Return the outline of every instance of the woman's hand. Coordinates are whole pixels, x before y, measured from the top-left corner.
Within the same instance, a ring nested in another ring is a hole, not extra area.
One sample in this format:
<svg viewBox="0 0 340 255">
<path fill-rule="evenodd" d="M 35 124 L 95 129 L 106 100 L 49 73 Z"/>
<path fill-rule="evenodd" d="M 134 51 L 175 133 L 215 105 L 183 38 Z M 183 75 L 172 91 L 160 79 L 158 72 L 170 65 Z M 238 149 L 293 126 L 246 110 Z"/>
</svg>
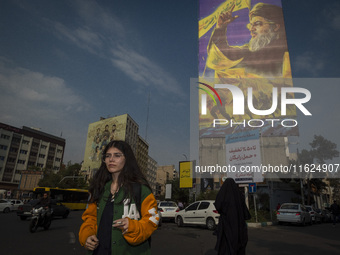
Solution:
<svg viewBox="0 0 340 255">
<path fill-rule="evenodd" d="M 124 235 L 128 230 L 129 225 L 129 221 L 128 218 L 122 218 L 124 219 L 119 219 L 114 221 L 112 226 L 118 228 L 122 230 L 122 234 Z"/>
<path fill-rule="evenodd" d="M 90 236 L 86 239 L 85 246 L 86 249 L 94 251 L 92 250 L 94 250 L 98 247 L 99 243 L 99 241 L 95 235 L 91 235 L 93 236 Z"/>
</svg>

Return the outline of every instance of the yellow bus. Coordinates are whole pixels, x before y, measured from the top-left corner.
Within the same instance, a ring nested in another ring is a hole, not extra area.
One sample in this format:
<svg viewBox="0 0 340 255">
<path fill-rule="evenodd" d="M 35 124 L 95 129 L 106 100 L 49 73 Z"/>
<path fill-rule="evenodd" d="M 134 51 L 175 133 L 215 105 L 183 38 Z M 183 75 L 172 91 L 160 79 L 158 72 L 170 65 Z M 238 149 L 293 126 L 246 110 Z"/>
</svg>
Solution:
<svg viewBox="0 0 340 255">
<path fill-rule="evenodd" d="M 38 198 L 39 195 L 41 195 L 46 192 L 48 193 L 50 198 L 60 202 L 71 210 L 85 210 L 88 202 L 89 194 L 87 190 L 79 189 L 63 189 L 59 188 L 41 187 L 37 187 L 33 189 L 34 198 Z"/>
</svg>

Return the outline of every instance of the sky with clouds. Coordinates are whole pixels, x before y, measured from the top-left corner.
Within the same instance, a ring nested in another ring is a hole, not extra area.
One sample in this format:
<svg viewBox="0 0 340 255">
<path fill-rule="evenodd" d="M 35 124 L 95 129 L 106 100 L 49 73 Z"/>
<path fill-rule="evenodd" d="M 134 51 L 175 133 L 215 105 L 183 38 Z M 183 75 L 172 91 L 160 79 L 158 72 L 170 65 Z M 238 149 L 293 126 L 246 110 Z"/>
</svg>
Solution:
<svg viewBox="0 0 340 255">
<path fill-rule="evenodd" d="M 84 155 L 88 125 L 102 117 L 110 117 L 127 113 L 139 124 L 139 134 L 149 142 L 149 154 L 161 165 L 173 164 L 177 167 L 179 162 L 189 155 L 190 110 L 189 93 L 190 78 L 196 78 L 198 70 L 198 1 L 194 0 L 131 1 L 115 0 L 71 0 L 48 1 L 2 0 L 0 4 L 0 122 L 17 127 L 27 126 L 39 128 L 44 132 L 65 138 L 66 146 L 64 161 L 82 162 Z M 338 78 L 339 59 L 340 3 L 336 0 L 282 0 L 289 49 L 294 78 Z M 319 82 L 327 81 L 318 97 L 310 103 L 316 114 L 310 119 L 300 122 L 305 133 L 300 138 L 302 147 L 309 144 L 315 134 L 323 134 L 327 139 L 339 140 L 336 130 L 340 120 L 333 104 L 338 104 L 336 96 L 339 92 L 336 79 L 331 79 L 335 85 L 327 85 L 330 79 L 323 79 Z M 328 125 L 322 125 L 322 121 L 327 122 L 329 108 L 334 117 L 328 119 Z M 147 126 L 148 98 L 150 94 L 148 126 Z"/>
</svg>

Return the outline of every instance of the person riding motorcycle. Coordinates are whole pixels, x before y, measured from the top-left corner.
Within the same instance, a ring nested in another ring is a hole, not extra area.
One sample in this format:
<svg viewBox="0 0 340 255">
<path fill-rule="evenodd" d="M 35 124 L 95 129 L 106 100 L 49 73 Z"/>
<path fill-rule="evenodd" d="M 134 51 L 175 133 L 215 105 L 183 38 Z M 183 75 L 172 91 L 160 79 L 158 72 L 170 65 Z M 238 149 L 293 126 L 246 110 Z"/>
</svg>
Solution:
<svg viewBox="0 0 340 255">
<path fill-rule="evenodd" d="M 46 210 L 46 212 L 44 216 L 49 217 L 47 218 L 51 217 L 51 201 L 48 195 L 49 194 L 45 192 L 38 203 L 37 203 L 35 207 L 37 208 L 42 207 Z"/>
</svg>

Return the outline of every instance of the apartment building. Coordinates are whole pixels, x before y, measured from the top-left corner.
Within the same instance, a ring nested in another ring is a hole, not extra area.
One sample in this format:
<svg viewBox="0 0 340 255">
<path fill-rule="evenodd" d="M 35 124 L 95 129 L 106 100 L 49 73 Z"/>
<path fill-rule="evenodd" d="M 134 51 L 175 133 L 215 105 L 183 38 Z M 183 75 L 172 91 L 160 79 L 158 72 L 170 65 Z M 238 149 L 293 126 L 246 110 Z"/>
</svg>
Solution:
<svg viewBox="0 0 340 255">
<path fill-rule="evenodd" d="M 63 160 L 65 145 L 66 144 L 65 139 L 48 134 L 36 129 L 23 126 L 22 128 L 14 127 L 0 122 L 0 188 L 8 190 L 15 189 L 18 187 L 22 172 L 33 168 L 37 168 L 41 170 L 45 169 L 49 169 L 56 172 L 60 170 Z"/>
</svg>

